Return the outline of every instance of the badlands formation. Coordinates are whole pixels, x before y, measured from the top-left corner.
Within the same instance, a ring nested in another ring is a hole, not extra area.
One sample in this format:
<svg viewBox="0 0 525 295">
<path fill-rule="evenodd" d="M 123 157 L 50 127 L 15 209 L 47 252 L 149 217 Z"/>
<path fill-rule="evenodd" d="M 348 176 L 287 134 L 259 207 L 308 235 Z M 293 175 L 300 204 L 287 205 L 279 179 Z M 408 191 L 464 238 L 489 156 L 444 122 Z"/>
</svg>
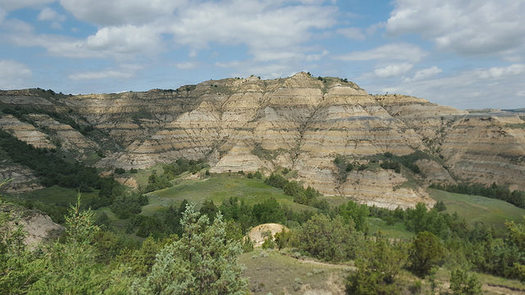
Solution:
<svg viewBox="0 0 525 295">
<path fill-rule="evenodd" d="M 370 95 L 354 83 L 337 78 L 315 78 L 304 72 L 288 78 L 264 80 L 255 77 L 212 80 L 171 90 L 68 96 L 37 89 L 0 92 L 0 107 L 26 110 L 21 114 L 0 113 L 0 128 L 35 147 L 61 149 L 87 164 L 107 170 L 117 168 L 146 168 L 159 163 L 169 163 L 181 157 L 193 159 L 207 158 L 212 173 L 261 171 L 268 174 L 280 167 L 296 171 L 294 179 L 315 188 L 324 194 L 352 198 L 364 203 L 390 208 L 414 206 L 418 202 L 433 203 L 424 189 L 428 184 L 460 182 L 507 185 L 512 189 L 525 190 L 525 118 L 523 113 L 506 111 L 470 112 L 433 104 L 423 99 L 400 95 Z M 403 167 L 399 174 L 391 169 L 383 169 L 377 163 L 378 156 L 390 153 L 396 156 L 410 155 L 417 151 L 428 156 L 416 161 L 421 173 L 414 173 Z M 26 167 L 16 167 L 5 159 L 0 161 L 0 178 L 12 177 L 11 190 L 21 190 L 36 187 L 33 177 Z M 367 168 L 341 172 L 334 160 L 337 156 Z"/>
</svg>

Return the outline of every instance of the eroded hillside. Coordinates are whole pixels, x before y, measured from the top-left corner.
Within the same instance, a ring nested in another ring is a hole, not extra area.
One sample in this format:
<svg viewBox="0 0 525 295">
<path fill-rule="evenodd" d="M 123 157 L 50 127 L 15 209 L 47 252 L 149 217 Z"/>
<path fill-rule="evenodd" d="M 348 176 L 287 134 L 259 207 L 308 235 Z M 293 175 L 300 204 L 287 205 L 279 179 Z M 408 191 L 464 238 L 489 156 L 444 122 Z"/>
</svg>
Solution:
<svg viewBox="0 0 525 295">
<path fill-rule="evenodd" d="M 430 183 L 451 183 L 462 181 L 490 184 L 510 185 L 512 189 L 525 190 L 525 120 L 514 112 L 473 113 L 436 105 L 422 99 L 399 95 L 373 96 L 353 83 L 336 78 L 315 78 L 303 72 L 288 78 L 263 81 L 256 77 L 210 81 L 173 90 L 156 90 L 115 94 L 64 96 L 40 90 L 0 91 L 1 109 L 0 128 L 36 147 L 62 149 L 76 159 L 103 169 L 124 168 L 143 168 L 184 157 L 193 159 L 206 158 L 211 166 L 211 173 L 260 170 L 269 173 L 279 167 L 295 170 L 297 179 L 327 195 L 342 195 L 382 207 L 409 207 L 419 202 L 432 203 L 423 187 Z M 388 166 L 390 154 L 396 159 L 405 156 L 417 170 L 403 166 L 397 170 Z M 29 170 L 26 176 L 14 177 L 12 184 L 21 187 L 24 181 L 32 184 Z M 1 164 L 7 172 L 11 164 L 7 158 Z M 411 157 L 417 150 L 419 158 Z"/>
</svg>

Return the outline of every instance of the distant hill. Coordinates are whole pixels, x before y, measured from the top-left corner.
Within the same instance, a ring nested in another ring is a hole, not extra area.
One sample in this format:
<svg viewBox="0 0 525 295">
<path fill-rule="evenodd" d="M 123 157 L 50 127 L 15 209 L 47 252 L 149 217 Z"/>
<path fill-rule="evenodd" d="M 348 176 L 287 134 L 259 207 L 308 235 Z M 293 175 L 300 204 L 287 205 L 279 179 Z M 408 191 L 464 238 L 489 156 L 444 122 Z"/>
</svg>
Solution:
<svg viewBox="0 0 525 295">
<path fill-rule="evenodd" d="M 0 129 L 35 147 L 56 150 L 67 159 L 74 160 L 108 171 L 118 168 L 130 169 L 151 167 L 157 163 L 167 163 L 181 157 L 193 159 L 205 158 L 210 163 L 212 173 L 261 171 L 267 174 L 279 167 L 296 171 L 295 179 L 315 188 L 324 194 L 348 196 L 368 204 L 391 208 L 412 206 L 418 202 L 433 203 L 424 188 L 431 183 L 450 183 L 463 182 L 502 185 L 525 191 L 525 119 L 518 114 L 525 109 L 500 112 L 469 112 L 434 104 L 423 99 L 401 95 L 370 95 L 354 83 L 334 77 L 313 77 L 307 73 L 299 73 L 288 78 L 265 80 L 254 77 L 204 81 L 197 85 L 187 85 L 174 90 L 155 90 L 114 94 L 65 95 L 39 89 L 0 91 Z M 0 149 L 0 178 L 13 178 L 10 190 L 27 190 L 38 188 L 38 174 L 8 157 L 12 151 Z"/>
</svg>

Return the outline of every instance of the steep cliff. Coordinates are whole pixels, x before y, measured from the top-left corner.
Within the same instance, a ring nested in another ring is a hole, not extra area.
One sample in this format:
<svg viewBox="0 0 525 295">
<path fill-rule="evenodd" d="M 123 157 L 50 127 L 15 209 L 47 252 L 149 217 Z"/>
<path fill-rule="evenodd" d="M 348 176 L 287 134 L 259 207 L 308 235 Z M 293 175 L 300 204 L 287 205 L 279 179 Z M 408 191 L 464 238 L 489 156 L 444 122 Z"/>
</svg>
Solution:
<svg viewBox="0 0 525 295">
<path fill-rule="evenodd" d="M 297 179 L 327 195 L 344 195 L 367 203 L 389 208 L 413 206 L 417 202 L 433 203 L 423 188 L 427 183 L 465 181 L 509 185 L 516 189 L 525 189 L 525 132 L 523 119 L 516 112 L 473 113 L 436 105 L 422 99 L 399 95 L 373 96 L 353 83 L 337 78 L 315 78 L 306 73 L 299 73 L 289 78 L 269 80 L 256 78 L 212 80 L 174 90 L 152 90 L 147 92 L 73 96 L 53 95 L 41 90 L 29 90 L 0 92 L 0 107 L 6 110 L 0 119 L 0 128 L 37 147 L 58 148 L 77 154 L 76 158 L 82 160 L 90 159 L 93 165 L 102 168 L 144 168 L 159 163 L 171 162 L 180 157 L 193 158 L 208 158 L 213 173 L 260 170 L 268 173 L 281 166 L 296 171 Z M 405 167 L 397 172 L 382 165 L 385 153 L 399 157 L 412 155 L 416 150 L 427 156 L 414 163 L 420 168 L 415 172 Z M 358 163 L 361 168 L 343 171 L 333 161 L 341 155 L 350 163 Z M 13 108 L 27 110 L 18 113 Z M 86 156 L 95 153 L 100 157 Z"/>
</svg>

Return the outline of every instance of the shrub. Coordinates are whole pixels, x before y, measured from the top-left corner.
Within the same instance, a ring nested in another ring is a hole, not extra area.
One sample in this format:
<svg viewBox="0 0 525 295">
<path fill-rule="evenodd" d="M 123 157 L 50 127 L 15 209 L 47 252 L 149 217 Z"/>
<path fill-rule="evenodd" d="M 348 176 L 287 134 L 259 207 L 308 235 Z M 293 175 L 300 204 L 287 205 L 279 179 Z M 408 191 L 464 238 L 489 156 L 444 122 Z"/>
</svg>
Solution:
<svg viewBox="0 0 525 295">
<path fill-rule="evenodd" d="M 481 286 L 482 286 L 480 281 L 477 275 L 473 273 L 469 273 L 466 269 L 456 269 L 451 272 L 450 277 L 450 288 L 453 292 L 454 295 L 475 295 L 482 294 Z"/>
<path fill-rule="evenodd" d="M 353 234 L 354 230 L 353 223 L 345 223 L 342 217 L 339 216 L 333 219 L 321 214 L 313 215 L 297 232 L 298 248 L 317 258 L 329 261 L 341 261 L 354 256 L 355 252 L 355 238 Z"/>
<path fill-rule="evenodd" d="M 422 277 L 428 275 L 433 267 L 439 264 L 443 260 L 444 256 L 444 249 L 438 237 L 433 234 L 429 232 L 424 231 L 417 234 L 412 244 L 410 256 L 411 268 L 416 274 Z"/>
<path fill-rule="evenodd" d="M 116 168 L 115 171 L 116 174 L 124 174 L 125 172 L 126 171 L 122 168 Z"/>
</svg>

